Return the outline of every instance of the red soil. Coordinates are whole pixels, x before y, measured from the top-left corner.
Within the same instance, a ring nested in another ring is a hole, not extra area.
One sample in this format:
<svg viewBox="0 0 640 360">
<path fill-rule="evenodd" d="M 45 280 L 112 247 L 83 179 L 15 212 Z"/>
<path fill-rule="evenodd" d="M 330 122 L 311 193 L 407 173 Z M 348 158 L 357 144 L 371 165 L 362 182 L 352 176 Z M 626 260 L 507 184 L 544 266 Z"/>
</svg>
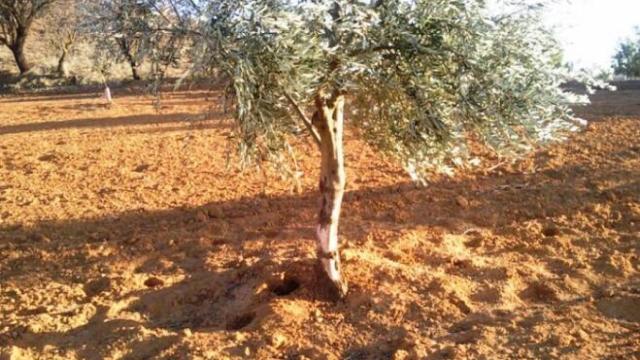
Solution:
<svg viewBox="0 0 640 360">
<path fill-rule="evenodd" d="M 318 157 L 309 141 L 300 142 L 300 162 L 304 175 L 299 186 L 268 171 L 239 173 L 225 168 L 229 124 L 216 108 L 205 117 L 200 114 L 212 103 L 204 92 L 177 92 L 166 96 L 158 113 L 148 97 L 114 93 L 116 104 L 106 108 L 96 94 L 7 97 L 0 99 L 0 358 L 92 359 L 191 358 L 393 359 L 414 358 L 640 358 L 640 118 L 639 89 L 600 94 L 592 105 L 579 113 L 594 120 L 586 131 L 521 161 L 492 168 L 496 160 L 486 159 L 482 170 L 415 188 L 401 170 L 349 135 L 347 143 L 348 187 L 341 224 L 343 264 L 351 287 L 346 301 L 336 303 L 327 298 L 315 277 L 313 227 L 317 210 L 315 189 Z"/>
</svg>

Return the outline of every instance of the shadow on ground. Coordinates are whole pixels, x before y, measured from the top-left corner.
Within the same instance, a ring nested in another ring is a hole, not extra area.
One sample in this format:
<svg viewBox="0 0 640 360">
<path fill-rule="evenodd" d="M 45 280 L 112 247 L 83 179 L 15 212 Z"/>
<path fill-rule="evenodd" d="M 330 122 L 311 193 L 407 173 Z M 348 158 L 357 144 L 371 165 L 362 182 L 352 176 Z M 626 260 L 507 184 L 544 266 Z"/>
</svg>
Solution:
<svg viewBox="0 0 640 360">
<path fill-rule="evenodd" d="M 196 124 L 200 122 L 214 120 L 222 120 L 226 116 L 223 114 L 208 114 L 207 120 L 203 120 L 203 114 L 181 113 L 176 114 L 162 114 L 101 118 L 78 119 L 61 121 L 53 121 L 5 126 L 0 128 L 0 135 L 46 131 L 54 131 L 66 129 L 105 128 L 113 127 L 124 126 L 157 125 L 182 122 L 188 124 Z"/>
<path fill-rule="evenodd" d="M 115 303 L 133 298 L 119 311 L 130 314 L 141 314 L 135 324 L 169 330 L 229 331 L 254 329 L 271 316 L 269 305 L 279 297 L 291 297 L 311 302 L 325 302 L 331 299 L 317 280 L 313 255 L 313 223 L 315 215 L 315 193 L 300 195 L 246 198 L 223 202 L 215 202 L 198 208 L 179 208 L 160 211 L 132 211 L 104 218 L 40 223 L 35 226 L 0 229 L 3 247 L 24 250 L 34 256 L 19 259 L 0 271 L 0 277 L 6 281 L 26 272 L 39 272 L 53 281 L 84 283 L 87 296 L 85 304 L 90 304 L 93 298 L 106 291 Z M 512 232 L 511 224 L 570 215 L 613 196 L 617 201 L 615 210 L 622 215 L 607 225 L 629 233 L 640 231 L 640 219 L 630 219 L 624 205 L 640 193 L 640 171 L 622 174 L 614 169 L 601 169 L 596 172 L 580 166 L 570 166 L 531 174 L 492 174 L 470 181 L 446 181 L 421 189 L 408 182 L 386 187 L 355 190 L 346 193 L 342 229 L 344 249 L 357 248 L 367 241 L 368 229 L 386 227 L 411 228 L 421 226 L 439 228 L 448 233 L 460 234 L 479 227 L 495 234 Z M 121 335 L 132 325 L 131 320 L 105 320 L 106 309 L 99 307 L 87 324 L 62 333 L 25 333 L 13 343 L 22 346 L 48 344 L 59 346 L 95 336 Z M 154 280 L 179 272 L 188 275 L 171 283 L 149 283 L 147 289 L 120 293 L 117 283 L 132 279 L 114 277 L 101 286 L 99 268 L 118 269 L 128 262 L 138 263 L 133 272 Z M 147 353 L 137 353 L 135 344 L 131 350 L 132 358 L 153 356 L 178 340 L 174 334 L 152 340 L 154 346 L 140 346 Z M 64 254 L 65 274 L 73 274 L 88 267 L 95 270 L 78 279 L 62 275 L 56 263 L 48 263 L 36 255 L 45 252 Z M 83 257 L 83 248 L 96 246 L 113 249 L 104 256 Z M 355 358 L 374 350 L 353 348 L 346 354 Z M 601 190 L 594 184 L 617 180 L 618 186 Z M 100 354 L 88 349 L 80 354 L 83 358 L 98 358 Z M 500 250 L 526 251 L 527 243 L 514 243 L 511 249 Z M 349 311 L 348 307 L 336 305 L 334 312 Z M 460 197 L 474 200 L 461 205 Z M 626 156 L 639 156 L 631 150 Z M 579 174 L 590 173 L 589 180 Z"/>
</svg>

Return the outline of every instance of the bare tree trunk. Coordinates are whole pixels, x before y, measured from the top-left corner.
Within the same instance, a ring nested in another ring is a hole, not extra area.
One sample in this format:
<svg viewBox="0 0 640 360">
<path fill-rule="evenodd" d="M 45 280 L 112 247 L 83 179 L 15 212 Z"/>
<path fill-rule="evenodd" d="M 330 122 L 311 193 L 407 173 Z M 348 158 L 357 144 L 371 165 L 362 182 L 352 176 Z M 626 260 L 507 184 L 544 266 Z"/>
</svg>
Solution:
<svg viewBox="0 0 640 360">
<path fill-rule="evenodd" d="M 68 50 L 64 49 L 58 61 L 57 70 L 59 76 L 67 78 L 69 74 L 68 68 L 66 62 L 67 51 Z"/>
<path fill-rule="evenodd" d="M 26 41 L 27 35 L 26 29 L 18 28 L 15 42 L 10 47 L 19 70 L 21 75 L 29 71 L 31 67 L 27 61 L 24 52 L 24 46 Z"/>
<path fill-rule="evenodd" d="M 139 80 L 141 79 L 138 73 L 138 65 L 135 58 L 131 52 L 131 47 L 124 38 L 119 38 L 118 43 L 126 59 L 130 66 L 132 72 L 132 76 L 133 80 Z"/>
<path fill-rule="evenodd" d="M 343 94 L 337 94 L 326 100 L 319 96 L 316 101 L 316 112 L 313 117 L 312 121 L 320 136 L 321 166 L 319 189 L 321 194 L 320 203 L 321 203 L 316 234 L 318 245 L 319 261 L 324 272 L 334 285 L 339 297 L 345 297 L 348 288 L 347 283 L 342 276 L 340 268 L 338 229 L 342 200 L 344 192 L 346 178 L 344 164 L 343 139 L 343 120 L 344 98 Z"/>
<path fill-rule="evenodd" d="M 130 59 L 129 62 L 131 68 L 133 81 L 134 80 L 139 80 L 141 79 L 138 73 L 138 69 L 137 68 L 138 66 L 135 60 Z"/>
</svg>

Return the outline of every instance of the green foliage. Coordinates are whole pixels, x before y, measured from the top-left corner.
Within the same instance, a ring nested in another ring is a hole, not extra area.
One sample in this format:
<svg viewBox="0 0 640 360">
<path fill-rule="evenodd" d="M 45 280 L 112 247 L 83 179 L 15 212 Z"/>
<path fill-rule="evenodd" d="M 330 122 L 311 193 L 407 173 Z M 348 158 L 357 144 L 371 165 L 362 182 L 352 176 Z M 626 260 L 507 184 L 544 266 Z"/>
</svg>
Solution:
<svg viewBox="0 0 640 360">
<path fill-rule="evenodd" d="M 512 154 L 530 150 L 533 144 L 559 139 L 568 131 L 577 129 L 568 105 L 577 98 L 561 90 L 559 86 L 568 76 L 559 62 L 560 50 L 552 36 L 541 24 L 538 9 L 524 8 L 500 17 L 492 17 L 481 0 L 423 0 L 419 1 L 381 0 L 370 2 L 347 0 L 323 1 L 289 1 L 223 0 L 208 3 L 207 8 L 199 8 L 199 21 L 194 32 L 200 39 L 193 50 L 195 71 L 217 68 L 229 81 L 236 106 L 235 110 L 240 148 L 245 156 L 263 158 L 288 147 L 286 134 L 298 134 L 300 127 L 294 108 L 309 109 L 317 97 L 333 93 L 347 94 L 349 114 L 347 124 L 374 146 L 398 158 L 416 177 L 434 170 L 448 172 L 469 162 L 467 147 L 471 139 L 478 139 L 497 151 Z"/>
<path fill-rule="evenodd" d="M 14 46 L 18 38 L 26 35 L 34 20 L 44 12 L 56 0 L 0 0 L 0 45 Z"/>
<path fill-rule="evenodd" d="M 620 43 L 617 52 L 614 57 L 613 62 L 613 66 L 615 74 L 630 77 L 640 77 L 640 31 L 639 29 L 635 39 L 630 39 Z"/>
<path fill-rule="evenodd" d="M 96 56 L 95 63 L 100 65 L 98 71 L 105 72 L 114 58 L 119 61 L 126 61 L 132 68 L 136 77 L 136 69 L 144 60 L 149 59 L 153 61 L 154 65 L 176 65 L 182 44 L 172 32 L 165 31 L 164 26 L 174 21 L 177 25 L 183 25 L 178 21 L 168 18 L 166 4 L 159 0 L 97 0 L 89 5 L 88 11 L 89 15 L 85 24 L 86 31 L 93 34 L 93 37 L 96 41 Z"/>
<path fill-rule="evenodd" d="M 5 46 L 9 48 L 13 54 L 21 74 L 25 73 L 32 67 L 25 58 L 24 49 L 25 43 L 35 19 L 41 16 L 56 0 L 0 0 L 0 46 Z"/>
</svg>

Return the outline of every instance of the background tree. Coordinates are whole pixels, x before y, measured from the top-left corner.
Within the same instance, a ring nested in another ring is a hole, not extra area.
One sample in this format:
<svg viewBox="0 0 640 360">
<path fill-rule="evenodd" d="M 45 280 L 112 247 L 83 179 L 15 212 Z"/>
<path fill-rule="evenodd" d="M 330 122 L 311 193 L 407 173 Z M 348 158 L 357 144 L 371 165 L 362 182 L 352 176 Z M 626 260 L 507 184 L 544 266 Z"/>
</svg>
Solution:
<svg viewBox="0 0 640 360">
<path fill-rule="evenodd" d="M 321 202 L 316 232 L 319 262 L 339 295 L 345 295 L 347 287 L 340 270 L 338 248 L 338 226 L 346 181 L 343 144 L 344 129 L 347 125 L 372 145 L 398 159 L 415 180 L 435 171 L 448 173 L 473 161 L 468 144 L 479 143 L 504 154 L 514 154 L 533 149 L 535 145 L 563 138 L 565 132 L 578 129 L 568 106 L 576 97 L 559 89 L 567 74 L 559 62 L 559 47 L 540 19 L 539 8 L 525 7 L 498 17 L 491 16 L 483 1 L 465 0 L 375 0 L 370 3 L 352 0 L 313 1 L 245 0 L 224 0 L 208 2 L 202 8 L 188 0 L 179 3 L 185 8 L 192 7 L 200 26 L 185 32 L 195 37 L 192 53 L 195 70 L 217 69 L 226 77 L 235 103 L 236 137 L 243 165 L 257 159 L 273 159 L 282 165 L 291 147 L 289 140 L 303 126 L 321 153 L 319 186 Z"/>
<path fill-rule="evenodd" d="M 24 51 L 25 43 L 34 22 L 37 17 L 41 16 L 46 9 L 57 0 L 0 0 L 0 45 L 5 45 L 10 49 L 15 59 L 16 65 L 22 75 L 30 69 L 30 65 L 27 60 Z"/>
<path fill-rule="evenodd" d="M 155 34 L 149 29 L 154 25 L 156 13 L 153 8 L 154 1 L 134 0 L 99 0 L 94 3 L 92 14 L 89 18 L 88 26 L 95 28 L 94 36 L 97 42 L 101 42 L 100 46 L 112 46 L 112 53 L 129 64 L 133 80 L 140 80 L 139 66 L 152 48 L 150 41 Z"/>
<path fill-rule="evenodd" d="M 77 43 L 81 33 L 82 18 L 86 15 L 84 7 L 85 3 L 81 0 L 56 0 L 58 1 L 55 5 L 50 7 L 43 19 L 45 23 L 46 30 L 44 34 L 48 42 L 56 53 L 58 58 L 56 69 L 59 76 L 66 77 L 70 74 L 67 64 L 68 57 Z"/>
<path fill-rule="evenodd" d="M 616 75 L 623 75 L 629 77 L 640 77 L 640 31 L 638 31 L 635 39 L 628 39 L 620 44 L 613 60 L 613 67 Z"/>
</svg>

